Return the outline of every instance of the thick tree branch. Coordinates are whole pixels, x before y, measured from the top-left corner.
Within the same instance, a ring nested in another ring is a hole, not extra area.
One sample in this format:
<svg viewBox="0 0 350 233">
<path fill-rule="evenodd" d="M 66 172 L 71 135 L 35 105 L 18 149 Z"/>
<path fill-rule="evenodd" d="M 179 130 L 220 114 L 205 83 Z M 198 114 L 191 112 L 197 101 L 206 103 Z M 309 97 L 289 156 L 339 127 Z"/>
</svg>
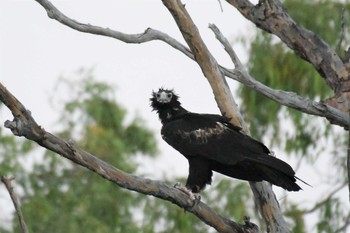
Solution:
<svg viewBox="0 0 350 233">
<path fill-rule="evenodd" d="M 5 127 L 9 128 L 17 136 L 23 136 L 28 139 L 36 142 L 43 147 L 56 153 L 98 174 L 104 178 L 114 183 L 123 188 L 138 192 L 143 194 L 150 195 L 169 201 L 192 213 L 207 224 L 213 227 L 220 232 L 245 233 L 258 233 L 259 231 L 255 224 L 247 222 L 243 225 L 234 222 L 218 214 L 201 201 L 198 205 L 193 206 L 193 202 L 186 194 L 175 188 L 169 186 L 162 182 L 144 178 L 129 174 L 122 171 L 92 155 L 82 150 L 70 143 L 46 131 L 36 123 L 28 110 L 0 83 L 0 101 L 4 103 L 10 110 L 14 117 L 14 121 L 5 121 Z"/>
<path fill-rule="evenodd" d="M 18 200 L 16 193 L 14 191 L 11 183 L 14 179 L 14 177 L 9 177 L 1 176 L 1 180 L 4 184 L 11 198 L 13 203 L 19 220 L 21 231 L 23 233 L 28 233 L 28 229 L 25 222 Z"/>
<path fill-rule="evenodd" d="M 233 110 L 234 117 L 240 120 L 243 130 L 247 133 L 247 129 L 240 113 L 236 106 L 223 74 L 220 70 L 216 60 L 211 54 L 202 39 L 197 28 L 180 0 L 163 0 L 163 4 L 167 7 L 175 20 L 184 38 L 194 55 L 196 61 L 201 68 L 203 73 L 208 80 L 211 86 L 222 114 L 225 114 Z M 289 232 L 288 228 L 281 212 L 277 201 L 270 185 L 266 182 L 261 182 L 255 183 L 251 182 L 250 184 L 257 204 L 258 204 L 260 212 L 266 223 L 268 232 Z M 232 123 L 237 125 L 237 122 L 231 121 Z"/>
<path fill-rule="evenodd" d="M 235 66 L 235 70 L 231 71 L 225 68 L 222 69 L 226 76 L 240 82 L 273 100 L 281 104 L 286 106 L 308 114 L 324 117 L 328 119 L 331 123 L 339 125 L 349 130 L 350 124 L 350 118 L 348 114 L 324 103 L 311 100 L 305 97 L 300 96 L 295 93 L 286 91 L 273 89 L 261 83 L 252 77 L 250 75 L 245 68 L 233 49 L 229 42 L 215 25 L 211 24 L 209 26 L 216 36 L 217 39 L 221 42 L 231 59 Z"/>
<path fill-rule="evenodd" d="M 237 9 L 241 14 L 260 28 L 279 37 L 283 42 L 302 58 L 311 63 L 320 74 L 326 79 L 327 83 L 333 90 L 337 94 L 340 90 L 343 82 L 349 79 L 349 72 L 344 65 L 342 60 L 330 46 L 314 33 L 297 24 L 287 13 L 279 0 L 269 0 L 259 1 L 259 5 L 254 5 L 248 1 L 244 0 L 225 0 Z"/>
<path fill-rule="evenodd" d="M 220 70 L 218 63 L 209 51 L 202 39 L 197 28 L 191 19 L 191 18 L 180 1 L 172 0 L 163 0 L 163 3 L 168 9 L 174 18 L 185 40 L 193 53 L 196 62 L 197 62 L 212 88 L 217 104 L 223 115 L 231 119 L 232 124 L 245 128 L 246 128 L 245 124 L 240 114 L 224 76 Z"/>
</svg>

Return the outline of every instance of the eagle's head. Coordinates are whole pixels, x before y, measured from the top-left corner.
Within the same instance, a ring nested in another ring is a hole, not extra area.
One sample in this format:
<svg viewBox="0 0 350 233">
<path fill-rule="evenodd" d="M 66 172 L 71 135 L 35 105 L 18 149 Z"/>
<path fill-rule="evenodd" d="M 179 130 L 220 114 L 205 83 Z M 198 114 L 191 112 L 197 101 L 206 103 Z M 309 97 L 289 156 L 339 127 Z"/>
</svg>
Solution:
<svg viewBox="0 0 350 233">
<path fill-rule="evenodd" d="M 179 101 L 178 102 L 179 97 L 174 93 L 174 90 L 173 90 L 161 88 L 157 91 L 153 91 L 152 94 L 152 98 L 150 98 L 151 104 L 151 108 L 152 106 L 153 110 L 158 110 L 158 111 L 163 108 L 175 108 L 180 106 L 181 105 Z"/>
<path fill-rule="evenodd" d="M 153 91 L 152 93 L 152 97 L 150 98 L 151 104 L 152 109 L 158 113 L 160 119 L 163 124 L 170 121 L 180 114 L 186 113 L 187 111 L 182 107 L 180 102 L 178 101 L 179 97 L 175 94 L 173 90 L 166 89 L 162 88 L 161 88 L 157 91 Z"/>
</svg>

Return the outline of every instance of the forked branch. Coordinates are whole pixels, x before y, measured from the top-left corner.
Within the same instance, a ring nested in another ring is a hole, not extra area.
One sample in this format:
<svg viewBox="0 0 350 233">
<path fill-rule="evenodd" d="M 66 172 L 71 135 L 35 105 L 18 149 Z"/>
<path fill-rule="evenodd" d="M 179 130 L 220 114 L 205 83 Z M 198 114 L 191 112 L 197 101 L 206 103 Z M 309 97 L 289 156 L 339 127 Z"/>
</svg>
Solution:
<svg viewBox="0 0 350 233">
<path fill-rule="evenodd" d="M 251 88 L 282 105 L 286 106 L 311 115 L 321 116 L 327 118 L 331 123 L 339 125 L 349 130 L 350 126 L 350 118 L 348 114 L 324 103 L 314 101 L 305 97 L 300 96 L 293 92 L 286 91 L 273 89 L 265 85 L 258 81 L 249 74 L 236 54 L 228 40 L 225 37 L 215 25 L 212 24 L 208 26 L 214 33 L 216 37 L 223 45 L 225 50 L 230 57 L 235 67 L 236 68 L 232 71 L 225 68 L 223 70 L 226 76 L 239 82 Z"/>
</svg>

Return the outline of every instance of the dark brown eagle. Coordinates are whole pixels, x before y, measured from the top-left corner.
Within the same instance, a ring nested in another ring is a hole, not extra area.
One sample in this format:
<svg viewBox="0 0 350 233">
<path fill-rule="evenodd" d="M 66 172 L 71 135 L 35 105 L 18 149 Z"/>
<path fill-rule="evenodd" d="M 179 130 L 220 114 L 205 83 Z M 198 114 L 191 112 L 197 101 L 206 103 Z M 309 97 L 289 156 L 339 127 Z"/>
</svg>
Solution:
<svg viewBox="0 0 350 233">
<path fill-rule="evenodd" d="M 241 133 L 239 128 L 231 124 L 227 118 L 220 115 L 191 113 L 182 107 L 174 91 L 160 88 L 157 92 L 152 92 L 151 106 L 158 114 L 162 124 L 161 135 L 164 140 L 188 159 L 189 165 L 189 173 L 186 185 L 187 188 L 194 193 L 199 193 L 207 184 L 211 184 L 212 172 L 213 171 L 235 178 L 249 181 L 258 182 L 264 180 L 290 191 L 298 191 L 302 188 L 295 182 L 297 178 L 292 167 L 283 161 L 270 155 L 270 150 L 262 143 L 246 135 Z"/>
</svg>

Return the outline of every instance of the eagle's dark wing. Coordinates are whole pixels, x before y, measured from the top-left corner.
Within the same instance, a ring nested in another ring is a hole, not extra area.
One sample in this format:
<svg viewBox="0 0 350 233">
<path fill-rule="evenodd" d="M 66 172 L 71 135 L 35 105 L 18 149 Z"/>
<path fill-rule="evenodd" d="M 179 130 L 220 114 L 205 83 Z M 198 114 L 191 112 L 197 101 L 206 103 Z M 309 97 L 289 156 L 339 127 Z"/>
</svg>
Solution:
<svg viewBox="0 0 350 233">
<path fill-rule="evenodd" d="M 215 160 L 219 162 L 232 165 L 252 154 L 264 154 L 269 153 L 269 150 L 261 143 L 255 140 L 250 137 L 238 132 L 238 128 L 232 128 L 232 125 L 224 118 L 218 115 L 204 115 L 192 113 L 187 113 L 164 125 L 161 132 L 163 139 L 181 153 L 190 156 L 200 155 L 212 160 Z"/>
<path fill-rule="evenodd" d="M 239 132 L 239 128 L 229 123 L 228 119 L 219 115 L 187 113 L 182 115 L 170 122 L 164 125 L 162 129 L 162 136 L 165 141 L 174 148 L 187 157 L 203 157 L 210 160 L 224 165 L 233 166 L 242 164 L 255 163 L 276 169 L 284 173 L 289 176 L 294 177 L 295 172 L 288 164 L 278 159 L 268 155 L 270 152 L 266 146 L 250 137 Z"/>
</svg>

